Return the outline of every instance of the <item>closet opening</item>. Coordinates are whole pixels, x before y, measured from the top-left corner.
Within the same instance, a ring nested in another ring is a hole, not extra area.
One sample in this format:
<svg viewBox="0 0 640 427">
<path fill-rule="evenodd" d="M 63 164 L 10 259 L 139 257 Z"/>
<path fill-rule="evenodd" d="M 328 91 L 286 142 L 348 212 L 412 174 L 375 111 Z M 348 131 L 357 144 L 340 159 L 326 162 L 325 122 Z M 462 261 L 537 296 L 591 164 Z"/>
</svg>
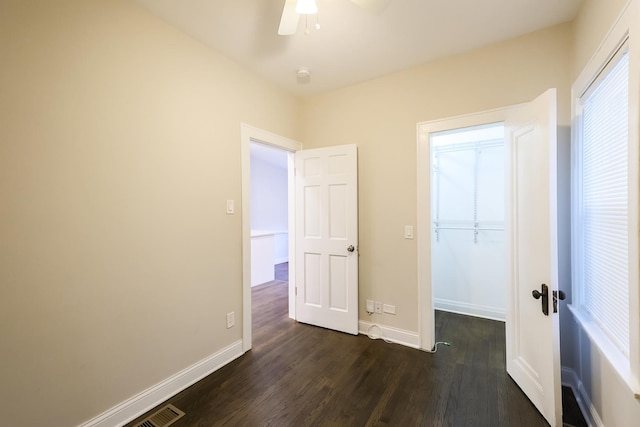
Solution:
<svg viewBox="0 0 640 427">
<path fill-rule="evenodd" d="M 494 123 L 483 125 L 430 133 L 431 205 L 431 272 L 433 305 L 436 310 L 501 321 L 505 321 L 507 308 L 506 289 L 506 263 L 504 226 L 505 214 L 505 194 L 504 123 Z"/>
</svg>

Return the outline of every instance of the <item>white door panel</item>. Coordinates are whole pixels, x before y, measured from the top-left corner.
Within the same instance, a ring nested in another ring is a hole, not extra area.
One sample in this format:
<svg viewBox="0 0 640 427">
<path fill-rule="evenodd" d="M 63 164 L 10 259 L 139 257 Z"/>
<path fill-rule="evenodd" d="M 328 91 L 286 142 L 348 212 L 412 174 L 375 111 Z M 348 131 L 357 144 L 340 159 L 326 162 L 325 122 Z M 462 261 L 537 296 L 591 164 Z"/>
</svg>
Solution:
<svg viewBox="0 0 640 427">
<path fill-rule="evenodd" d="M 295 284 L 297 289 L 296 304 L 296 317 L 298 321 L 354 334 L 358 334 L 358 304 L 357 201 L 357 149 L 355 145 L 344 145 L 296 152 L 296 271 Z"/>
<path fill-rule="evenodd" d="M 507 214 L 506 240 L 508 247 L 508 308 L 506 330 L 507 371 L 552 426 L 561 425 L 561 404 L 558 313 L 553 313 L 553 292 L 558 290 L 557 256 L 556 151 L 556 90 L 551 89 L 530 103 L 516 110 L 506 122 L 506 145 L 508 172 L 506 189 L 510 208 Z M 534 299 L 533 290 L 542 291 L 542 284 L 548 286 L 548 315 L 543 314 L 542 298 Z"/>
</svg>

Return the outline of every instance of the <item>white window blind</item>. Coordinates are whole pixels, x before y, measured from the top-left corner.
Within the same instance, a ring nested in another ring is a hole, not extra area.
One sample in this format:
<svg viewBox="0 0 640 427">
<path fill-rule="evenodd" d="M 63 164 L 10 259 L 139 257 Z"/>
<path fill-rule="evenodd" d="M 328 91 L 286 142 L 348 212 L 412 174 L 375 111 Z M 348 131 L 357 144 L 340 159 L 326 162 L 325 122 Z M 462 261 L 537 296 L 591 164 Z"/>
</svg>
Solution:
<svg viewBox="0 0 640 427">
<path fill-rule="evenodd" d="M 629 351 L 628 194 L 628 97 L 629 66 L 628 51 L 619 54 L 582 99 L 581 181 L 580 232 L 581 256 L 579 270 L 582 276 L 581 299 L 583 306 L 628 358 Z"/>
</svg>

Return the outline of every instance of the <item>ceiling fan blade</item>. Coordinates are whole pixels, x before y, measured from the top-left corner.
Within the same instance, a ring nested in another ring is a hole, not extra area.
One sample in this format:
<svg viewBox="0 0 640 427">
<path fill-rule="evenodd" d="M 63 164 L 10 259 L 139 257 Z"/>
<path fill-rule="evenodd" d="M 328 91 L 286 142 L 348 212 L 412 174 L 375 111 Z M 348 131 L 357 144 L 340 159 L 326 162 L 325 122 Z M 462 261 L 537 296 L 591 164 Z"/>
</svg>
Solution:
<svg viewBox="0 0 640 427">
<path fill-rule="evenodd" d="M 391 0 L 351 0 L 353 3 L 362 8 L 373 13 L 378 13 L 384 10 L 389 4 Z"/>
<path fill-rule="evenodd" d="M 299 16 L 296 10 L 296 0 L 286 0 L 284 5 L 278 32 L 279 35 L 292 35 L 296 33 L 298 26 L 299 20 Z"/>
</svg>

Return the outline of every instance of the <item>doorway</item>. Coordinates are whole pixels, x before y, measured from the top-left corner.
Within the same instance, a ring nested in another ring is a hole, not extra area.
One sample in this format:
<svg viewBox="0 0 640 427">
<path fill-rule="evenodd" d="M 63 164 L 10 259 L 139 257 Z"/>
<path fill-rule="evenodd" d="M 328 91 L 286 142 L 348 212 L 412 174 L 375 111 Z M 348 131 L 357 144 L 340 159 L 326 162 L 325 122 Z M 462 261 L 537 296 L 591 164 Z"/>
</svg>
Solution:
<svg viewBox="0 0 640 427">
<path fill-rule="evenodd" d="M 293 211 L 295 206 L 293 202 L 294 192 L 293 153 L 302 149 L 302 145 L 298 142 L 264 130 L 245 124 L 241 124 L 241 158 L 242 180 L 242 269 L 243 273 L 242 284 L 242 330 L 243 352 L 250 351 L 252 340 L 252 310 L 251 295 L 252 273 L 251 238 L 252 234 L 251 187 L 251 146 L 253 142 L 267 147 L 284 151 L 287 157 L 287 218 L 288 275 L 293 278 L 295 273 L 295 228 L 293 224 L 295 216 Z M 289 299 L 289 317 L 295 318 L 295 290 L 290 279 L 288 289 Z"/>
<path fill-rule="evenodd" d="M 504 161 L 504 123 L 494 123 L 466 128 L 435 132 L 430 135 L 431 167 L 431 248 L 432 282 L 434 308 L 438 310 L 502 321 L 506 314 L 506 295 L 504 221 L 505 204 Z"/>
<path fill-rule="evenodd" d="M 474 188 L 466 198 L 466 208 L 458 208 L 452 204 L 438 212 L 438 206 L 432 206 L 432 193 L 440 185 L 440 192 L 449 191 L 455 183 L 445 181 L 442 176 L 438 185 L 438 177 L 432 173 L 434 151 L 445 151 L 440 156 L 440 162 L 452 163 L 457 157 L 460 163 L 466 157 L 466 181 L 473 185 L 476 180 L 476 142 L 480 142 L 490 146 L 502 139 L 503 151 L 506 131 L 504 124 L 510 114 L 517 110 L 516 106 L 428 122 L 418 123 L 418 229 L 426 231 L 418 235 L 419 324 L 420 348 L 431 349 L 435 343 L 435 307 L 466 314 L 478 314 L 482 317 L 505 320 L 506 304 L 489 302 L 480 295 L 453 298 L 451 293 L 447 296 L 434 291 L 434 281 L 440 277 L 433 277 L 434 257 L 440 256 L 438 244 L 439 237 L 461 240 L 460 245 L 465 244 L 467 249 L 476 252 L 477 258 L 482 256 L 482 246 L 496 246 L 496 242 L 489 244 L 491 240 L 499 239 L 500 230 L 479 230 L 480 226 L 505 230 L 505 217 L 495 214 L 497 203 L 505 213 L 506 194 L 505 183 L 507 178 L 505 173 L 506 153 L 501 154 L 504 159 L 501 180 L 499 172 L 492 176 L 493 186 L 500 185 L 503 197 L 501 201 L 488 199 L 487 206 L 482 208 L 483 212 L 474 211 Z M 502 277 L 501 289 L 507 294 L 506 281 L 508 268 L 505 264 L 509 257 L 503 256 L 502 270 L 496 273 Z M 449 212 L 453 218 L 453 223 L 441 222 Z M 447 155 L 447 149 L 460 148 L 460 152 L 451 151 Z M 491 250 L 485 250 L 484 256 L 491 256 Z M 463 162 L 457 166 L 459 173 L 463 168 Z M 463 154 L 462 148 L 474 147 Z M 432 135 L 436 138 L 432 153 Z M 449 263 L 454 259 L 451 251 Z M 479 245 L 480 237 L 485 245 Z M 458 281 L 470 280 L 458 277 Z M 460 230 L 456 228 L 469 228 L 469 230 Z M 487 220 L 480 223 L 483 216 Z M 476 141 L 478 135 L 482 141 Z M 502 247 L 502 255 L 506 249 Z M 479 207 L 477 199 L 475 205 Z"/>
<path fill-rule="evenodd" d="M 288 282 L 288 258 L 289 254 L 288 241 L 288 151 L 256 142 L 250 142 L 251 196 L 251 286 L 254 287 L 278 280 Z"/>
</svg>

